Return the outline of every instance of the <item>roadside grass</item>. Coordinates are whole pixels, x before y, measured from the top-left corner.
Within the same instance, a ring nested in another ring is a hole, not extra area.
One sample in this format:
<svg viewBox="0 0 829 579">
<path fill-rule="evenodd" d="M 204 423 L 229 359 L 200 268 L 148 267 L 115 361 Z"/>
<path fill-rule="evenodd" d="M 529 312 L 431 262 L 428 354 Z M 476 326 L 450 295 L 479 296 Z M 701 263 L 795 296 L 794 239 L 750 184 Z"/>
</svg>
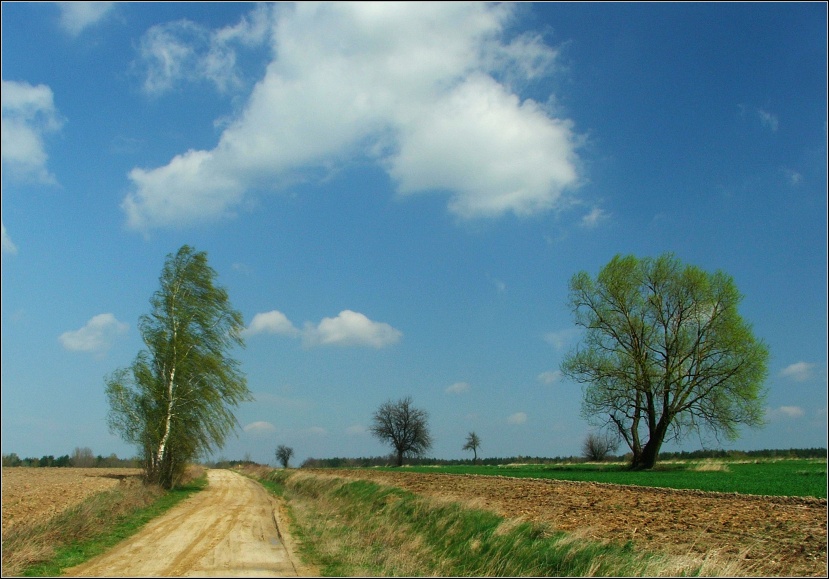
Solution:
<svg viewBox="0 0 829 579">
<path fill-rule="evenodd" d="M 562 533 L 544 525 L 507 519 L 488 511 L 469 508 L 458 503 L 425 497 L 397 488 L 367 481 L 339 478 L 335 476 L 283 470 L 257 476 L 263 485 L 286 498 L 292 521 L 292 533 L 300 539 L 300 552 L 305 560 L 318 566 L 323 576 L 706 576 L 738 576 L 747 572 L 731 557 L 720 559 L 715 552 L 702 557 L 691 555 L 680 557 L 643 552 L 635 549 L 632 543 L 618 544 L 597 541 L 581 533 Z"/>
<path fill-rule="evenodd" d="M 643 471 L 630 471 L 624 463 L 529 464 L 496 466 L 476 465 L 378 467 L 379 470 L 459 474 L 470 474 L 596 482 L 680 489 L 693 489 L 710 492 L 735 493 L 774 496 L 789 496 L 827 498 L 827 459 L 784 459 L 742 460 L 702 459 L 685 461 L 667 461 L 657 464 L 653 470 Z"/>
<path fill-rule="evenodd" d="M 192 494 L 206 487 L 207 479 L 204 470 L 200 468 L 192 474 L 193 478 L 174 490 L 166 492 L 158 487 L 145 485 L 135 476 L 122 481 L 117 488 L 91 496 L 81 503 L 57 515 L 45 523 L 29 526 L 22 524 L 14 528 L 2 543 L 2 576 L 58 576 L 65 569 L 82 563 L 91 558 L 104 552 L 122 540 L 134 534 L 147 522 L 163 513 Z"/>
</svg>

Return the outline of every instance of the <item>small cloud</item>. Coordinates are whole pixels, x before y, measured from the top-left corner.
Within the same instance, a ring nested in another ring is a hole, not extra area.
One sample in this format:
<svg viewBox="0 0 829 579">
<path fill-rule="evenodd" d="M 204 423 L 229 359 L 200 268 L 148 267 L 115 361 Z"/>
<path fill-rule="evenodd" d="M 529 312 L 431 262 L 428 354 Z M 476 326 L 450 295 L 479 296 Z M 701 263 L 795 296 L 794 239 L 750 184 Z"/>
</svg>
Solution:
<svg viewBox="0 0 829 579">
<path fill-rule="evenodd" d="M 516 424 L 514 425 L 524 424 L 527 420 L 527 414 L 523 412 L 518 412 L 511 415 L 506 419 L 509 424 Z"/>
<path fill-rule="evenodd" d="M 537 376 L 537 380 L 545 384 L 550 385 L 555 383 L 561 380 L 562 376 L 561 371 L 555 370 L 557 371 L 547 371 L 542 373 Z"/>
<path fill-rule="evenodd" d="M 60 26 L 67 32 L 73 36 L 77 36 L 85 29 L 101 21 L 114 7 L 115 2 L 72 1 L 74 2 L 58 2 L 56 3 L 61 12 L 60 21 Z"/>
<path fill-rule="evenodd" d="M 587 228 L 596 228 L 600 223 L 609 219 L 610 215 L 600 208 L 594 207 L 590 213 L 582 217 L 581 222 L 581 226 Z"/>
<path fill-rule="evenodd" d="M 768 128 L 773 132 L 775 132 L 778 130 L 779 122 L 777 116 L 769 112 L 759 108 L 755 110 L 762 124 L 762 125 Z"/>
<path fill-rule="evenodd" d="M 263 421 L 258 421 L 249 424 L 243 427 L 243 431 L 255 434 L 266 434 L 271 433 L 276 431 L 276 427 L 269 422 Z"/>
<path fill-rule="evenodd" d="M 782 171 L 790 185 L 795 186 L 799 185 L 803 180 L 803 176 L 798 172 L 787 168 L 783 168 Z"/>
<path fill-rule="evenodd" d="M 402 336 L 402 332 L 385 323 L 372 321 L 363 314 L 349 310 L 343 310 L 336 318 L 325 318 L 316 326 L 310 323 L 306 323 L 303 333 L 303 340 L 306 346 L 336 345 L 341 346 L 368 346 L 376 348 L 381 348 L 398 342 Z"/>
<path fill-rule="evenodd" d="M 779 408 L 773 409 L 769 408 L 766 413 L 768 419 L 773 421 L 777 420 L 796 419 L 803 417 L 805 414 L 804 410 L 798 406 L 780 406 Z"/>
<path fill-rule="evenodd" d="M 4 223 L 2 225 L 2 254 L 9 254 L 13 255 L 17 254 L 18 250 L 16 246 L 8 235 Z"/>
<path fill-rule="evenodd" d="M 460 394 L 466 392 L 470 390 L 470 385 L 465 382 L 456 382 L 446 388 L 445 392 L 448 394 Z"/>
<path fill-rule="evenodd" d="M 575 327 L 547 333 L 542 338 L 551 345 L 558 351 L 562 350 L 578 338 L 582 331 L 580 328 Z"/>
<path fill-rule="evenodd" d="M 125 323 L 119 322 L 112 313 L 103 313 L 95 316 L 88 321 L 86 325 L 78 330 L 65 332 L 58 337 L 65 349 L 72 351 L 87 352 L 101 354 L 108 350 L 117 336 L 126 332 L 129 326 Z"/>
<path fill-rule="evenodd" d="M 243 336 L 251 336 L 262 333 L 278 334 L 291 336 L 298 335 L 299 331 L 288 319 L 284 314 L 276 310 L 263 313 L 257 313 L 253 318 L 250 324 L 243 332 Z"/>
<path fill-rule="evenodd" d="M 816 364 L 799 361 L 784 368 L 779 374 L 782 377 L 791 379 L 800 382 L 809 380 L 812 376 L 812 371 L 815 365 Z"/>
</svg>

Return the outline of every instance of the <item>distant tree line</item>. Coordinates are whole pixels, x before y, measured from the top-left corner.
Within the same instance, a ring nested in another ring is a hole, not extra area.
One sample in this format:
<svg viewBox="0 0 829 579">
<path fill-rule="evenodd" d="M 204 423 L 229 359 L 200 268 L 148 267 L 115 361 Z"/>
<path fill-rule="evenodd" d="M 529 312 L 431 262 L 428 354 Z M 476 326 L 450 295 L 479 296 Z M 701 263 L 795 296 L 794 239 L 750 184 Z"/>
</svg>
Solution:
<svg viewBox="0 0 829 579">
<path fill-rule="evenodd" d="M 67 454 L 62 456 L 45 455 L 39 458 L 33 457 L 20 458 L 15 452 L 2 455 L 2 467 L 66 467 L 89 468 L 140 468 L 140 461 L 135 458 L 119 458 L 114 452 L 108 456 L 95 455 L 88 447 L 74 449 L 72 455 Z"/>
<path fill-rule="evenodd" d="M 660 453 L 659 460 L 689 460 L 709 458 L 730 459 L 755 458 L 827 458 L 827 448 L 806 448 L 804 449 L 768 449 L 747 451 L 731 450 L 702 450 Z M 501 465 L 521 463 L 536 464 L 555 464 L 581 462 L 585 460 L 584 456 L 531 457 L 519 455 L 511 457 L 495 457 L 472 459 L 442 459 L 421 457 L 408 459 L 407 464 L 416 465 L 454 466 L 459 465 Z M 350 458 L 343 457 L 325 458 L 308 458 L 301 464 L 301 468 L 349 468 L 387 466 L 396 466 L 396 454 L 383 456 Z M 629 460 L 629 455 L 608 456 L 605 460 L 621 462 Z"/>
</svg>

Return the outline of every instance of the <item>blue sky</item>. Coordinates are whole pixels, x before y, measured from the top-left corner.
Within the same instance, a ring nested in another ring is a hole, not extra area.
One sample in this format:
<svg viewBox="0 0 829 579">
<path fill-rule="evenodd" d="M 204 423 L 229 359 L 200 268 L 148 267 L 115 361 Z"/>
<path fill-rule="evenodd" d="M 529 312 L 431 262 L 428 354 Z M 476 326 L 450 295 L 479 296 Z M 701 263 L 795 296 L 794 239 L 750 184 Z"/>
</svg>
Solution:
<svg viewBox="0 0 829 579">
<path fill-rule="evenodd" d="M 435 457 L 460 459 L 467 432 L 478 432 L 481 456 L 565 456 L 577 454 L 590 426 L 580 415 L 581 386 L 562 380 L 557 367 L 580 337 L 566 304 L 568 280 L 580 270 L 594 275 L 617 253 L 652 257 L 668 251 L 708 271 L 726 270 L 745 296 L 740 311 L 770 348 L 766 428 L 744 431 L 736 443 L 691 439 L 664 449 L 728 448 L 749 449 L 827 446 L 827 9 L 825 3 L 578 3 L 462 4 L 34 3 L 2 3 L 2 452 L 25 456 L 60 455 L 88 445 L 96 454 L 134 456 L 135 450 L 107 431 L 104 376 L 131 363 L 143 345 L 137 329 L 167 256 L 186 243 L 204 252 L 245 319 L 247 348 L 236 352 L 256 401 L 238 407 L 239 430 L 215 456 L 273 463 L 277 445 L 293 446 L 297 465 L 307 457 L 378 456 L 391 450 L 368 433 L 373 411 L 383 402 L 408 396 L 430 415 Z"/>
</svg>

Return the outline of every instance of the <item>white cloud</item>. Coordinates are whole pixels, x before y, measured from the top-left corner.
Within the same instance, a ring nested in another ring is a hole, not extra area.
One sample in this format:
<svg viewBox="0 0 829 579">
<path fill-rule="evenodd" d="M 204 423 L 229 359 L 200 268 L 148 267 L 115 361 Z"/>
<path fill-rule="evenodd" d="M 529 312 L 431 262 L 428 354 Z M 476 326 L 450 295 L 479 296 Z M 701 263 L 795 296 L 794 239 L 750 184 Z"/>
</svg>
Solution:
<svg viewBox="0 0 829 579">
<path fill-rule="evenodd" d="M 506 419 L 509 424 L 516 424 L 516 425 L 525 423 L 527 420 L 527 414 L 523 412 L 518 412 L 511 415 Z"/>
<path fill-rule="evenodd" d="M 306 323 L 303 333 L 303 340 L 306 346 L 334 345 L 341 346 L 369 346 L 377 348 L 381 348 L 398 342 L 403 335 L 400 331 L 385 323 L 375 322 L 360 313 L 349 310 L 343 310 L 336 318 L 325 318 L 317 325 Z"/>
<path fill-rule="evenodd" d="M 363 314 L 349 310 L 343 310 L 335 317 L 325 317 L 317 324 L 306 322 L 302 330 L 297 329 L 284 314 L 276 310 L 256 314 L 247 328 L 243 331 L 243 335 L 248 337 L 263 333 L 279 334 L 294 337 L 301 337 L 304 345 L 308 347 L 331 345 L 342 346 L 366 346 L 381 348 L 398 342 L 402 336 L 402 332 L 385 323 L 372 321 Z"/>
<path fill-rule="evenodd" d="M 594 207 L 591 212 L 583 216 L 581 220 L 581 226 L 588 228 L 596 228 L 600 223 L 609 219 L 610 215 L 600 208 Z"/>
<path fill-rule="evenodd" d="M 570 344 L 578 339 L 583 330 L 577 327 L 576 327 L 566 329 L 547 333 L 543 337 L 545 341 L 551 345 L 557 350 L 562 350 Z"/>
<path fill-rule="evenodd" d="M 757 108 L 756 112 L 760 120 L 762 125 L 768 128 L 773 132 L 777 131 L 779 124 L 778 118 L 776 115 L 762 109 Z"/>
<path fill-rule="evenodd" d="M 243 431 L 255 434 L 268 434 L 276 431 L 276 427 L 269 422 L 265 421 L 258 421 L 249 424 L 243 427 Z"/>
<path fill-rule="evenodd" d="M 2 223 L 2 254 L 16 254 L 18 250 L 16 246 L 12 241 L 8 234 L 4 223 Z"/>
<path fill-rule="evenodd" d="M 250 336 L 262 333 L 280 334 L 292 336 L 297 335 L 299 331 L 288 319 L 284 314 L 276 310 L 263 313 L 257 313 L 253 318 L 249 326 L 243 332 L 243 336 Z"/>
<path fill-rule="evenodd" d="M 553 371 L 546 371 L 542 373 L 537 376 L 538 381 L 548 385 L 553 384 L 560 381 L 562 377 L 562 373 L 558 370 Z"/>
<path fill-rule="evenodd" d="M 56 2 L 61 12 L 60 25 L 65 31 L 74 36 L 78 35 L 85 29 L 101 21 L 114 7 L 114 2 L 75 1 L 71 2 Z"/>
<path fill-rule="evenodd" d="M 126 332 L 129 326 L 125 323 L 119 322 L 112 313 L 103 313 L 95 316 L 89 320 L 85 326 L 75 331 L 67 331 L 59 336 L 59 340 L 67 350 L 74 351 L 96 353 L 102 353 L 108 350 L 117 336 Z"/>
<path fill-rule="evenodd" d="M 791 186 L 796 186 L 801 184 L 803 180 L 802 174 L 794 170 L 786 168 L 781 169 Z"/>
<path fill-rule="evenodd" d="M 812 372 L 815 366 L 815 364 L 803 361 L 799 361 L 788 366 L 780 372 L 780 376 L 786 378 L 801 382 L 809 380 L 812 376 Z"/>
<path fill-rule="evenodd" d="M 459 394 L 470 391 L 471 386 L 466 382 L 456 382 L 446 388 L 445 392 L 449 394 Z"/>
<path fill-rule="evenodd" d="M 797 419 L 803 417 L 805 414 L 804 410 L 798 406 L 781 406 L 775 409 L 768 408 L 766 413 L 768 419 L 774 421 L 788 419 Z"/>
<path fill-rule="evenodd" d="M 48 171 L 46 167 L 48 157 L 45 150 L 44 136 L 57 131 L 62 127 L 63 121 L 55 107 L 52 90 L 46 85 L 33 86 L 25 82 L 2 80 L 2 89 L 0 96 L 2 115 L 2 124 L 0 150 L 3 168 L 16 178 L 44 183 L 54 183 L 55 179 Z"/>
<path fill-rule="evenodd" d="M 570 120 L 556 118 L 533 100 L 522 100 L 509 86 L 550 71 L 556 52 L 529 35 L 507 43 L 503 39 L 514 8 L 511 4 L 461 3 L 301 3 L 279 6 L 272 14 L 273 59 L 237 118 L 227 126 L 214 149 L 182 152 L 166 165 L 152 169 L 136 168 L 129 174 L 133 186 L 122 205 L 130 227 L 140 230 L 211 220 L 233 214 L 247 195 L 260 189 L 284 186 L 299 174 L 332 167 L 363 156 L 373 158 L 390 173 L 401 195 L 429 192 L 449 193 L 449 210 L 464 218 L 495 217 L 510 213 L 526 215 L 554 208 L 564 190 L 578 186 L 576 141 Z M 148 59 L 157 63 L 147 81 L 162 90 L 194 70 L 201 70 L 203 57 L 215 45 L 226 46 L 240 37 L 265 38 L 264 17 L 252 18 L 248 27 L 239 25 L 214 33 L 180 23 L 163 27 L 145 40 Z M 197 73 L 230 84 L 235 70 L 230 53 L 216 52 L 216 75 Z"/>
</svg>

